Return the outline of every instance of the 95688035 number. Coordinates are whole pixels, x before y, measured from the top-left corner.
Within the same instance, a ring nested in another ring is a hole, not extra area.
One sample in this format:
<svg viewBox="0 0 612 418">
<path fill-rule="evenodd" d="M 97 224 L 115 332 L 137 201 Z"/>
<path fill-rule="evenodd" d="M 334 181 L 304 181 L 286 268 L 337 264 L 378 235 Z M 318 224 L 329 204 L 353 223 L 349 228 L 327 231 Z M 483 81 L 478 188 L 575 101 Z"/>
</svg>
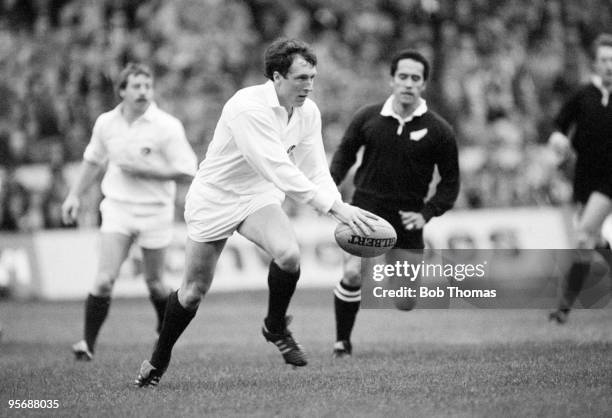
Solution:
<svg viewBox="0 0 612 418">
<path fill-rule="evenodd" d="M 9 408 L 20 409 L 55 409 L 59 408 L 59 400 L 23 400 L 15 399 L 17 400 L 10 399 L 8 403 Z"/>
</svg>

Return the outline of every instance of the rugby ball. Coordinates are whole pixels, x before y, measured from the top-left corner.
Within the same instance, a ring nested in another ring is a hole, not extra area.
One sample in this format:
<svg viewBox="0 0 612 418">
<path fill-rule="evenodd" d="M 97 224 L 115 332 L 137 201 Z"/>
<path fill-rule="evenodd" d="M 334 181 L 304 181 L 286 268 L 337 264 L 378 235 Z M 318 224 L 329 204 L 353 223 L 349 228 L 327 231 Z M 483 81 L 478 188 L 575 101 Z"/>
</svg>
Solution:
<svg viewBox="0 0 612 418">
<path fill-rule="evenodd" d="M 342 249 L 350 254 L 361 257 L 368 258 L 375 257 L 383 254 L 395 246 L 397 239 L 397 234 L 391 224 L 382 218 L 379 217 L 373 221 L 375 230 L 367 236 L 360 234 L 355 234 L 348 224 L 340 223 L 336 228 L 334 234 L 335 240 Z"/>
</svg>

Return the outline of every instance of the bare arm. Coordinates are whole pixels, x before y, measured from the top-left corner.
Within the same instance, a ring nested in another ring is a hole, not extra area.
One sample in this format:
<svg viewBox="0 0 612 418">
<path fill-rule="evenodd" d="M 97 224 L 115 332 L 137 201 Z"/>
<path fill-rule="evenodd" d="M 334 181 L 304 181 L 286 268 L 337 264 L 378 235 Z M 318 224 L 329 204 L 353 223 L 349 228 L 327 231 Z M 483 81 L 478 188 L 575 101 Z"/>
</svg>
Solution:
<svg viewBox="0 0 612 418">
<path fill-rule="evenodd" d="M 100 174 L 104 170 L 101 165 L 85 160 L 84 160 L 81 166 L 79 175 L 76 182 L 71 188 L 62 206 L 62 219 L 65 224 L 73 224 L 77 218 L 80 205 L 80 197 L 88 188 L 92 186 Z"/>
<path fill-rule="evenodd" d="M 194 176 L 183 171 L 180 171 L 171 166 L 158 166 L 156 167 L 146 166 L 134 163 L 119 163 L 118 166 L 125 172 L 131 175 L 138 177 L 163 181 L 167 180 L 171 180 L 179 182 L 190 182 Z"/>
</svg>

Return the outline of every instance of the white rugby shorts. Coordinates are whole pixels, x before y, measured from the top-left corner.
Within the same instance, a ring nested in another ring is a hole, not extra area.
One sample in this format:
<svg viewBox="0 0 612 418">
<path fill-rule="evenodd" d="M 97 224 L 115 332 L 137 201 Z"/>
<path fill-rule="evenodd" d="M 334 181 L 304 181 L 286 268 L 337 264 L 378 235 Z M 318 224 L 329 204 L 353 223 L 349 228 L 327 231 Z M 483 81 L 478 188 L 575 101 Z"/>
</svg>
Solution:
<svg viewBox="0 0 612 418">
<path fill-rule="evenodd" d="M 174 208 L 172 205 L 142 204 L 127 203 L 109 199 L 105 199 L 101 202 L 100 209 L 102 216 L 102 224 L 100 230 L 104 233 L 118 233 L 129 236 L 134 236 L 136 244 L 143 248 L 152 249 L 157 249 L 166 247 L 171 243 L 173 235 Z"/>
<path fill-rule="evenodd" d="M 271 190 L 255 195 L 239 195 L 232 193 L 224 193 L 217 189 L 208 189 L 193 193 L 188 193 L 185 202 L 185 218 L 187 229 L 187 234 L 190 239 L 197 242 L 210 242 L 230 237 L 247 217 L 263 207 L 273 204 L 281 205 L 285 197 L 281 190 Z"/>
</svg>

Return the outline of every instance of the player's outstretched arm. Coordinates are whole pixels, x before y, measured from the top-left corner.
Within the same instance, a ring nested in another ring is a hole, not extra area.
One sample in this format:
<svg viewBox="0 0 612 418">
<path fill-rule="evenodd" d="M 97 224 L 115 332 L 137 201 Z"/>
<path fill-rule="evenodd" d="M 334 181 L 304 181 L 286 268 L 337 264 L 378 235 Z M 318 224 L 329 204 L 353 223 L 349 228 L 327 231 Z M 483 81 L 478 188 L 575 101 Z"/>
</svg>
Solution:
<svg viewBox="0 0 612 418">
<path fill-rule="evenodd" d="M 75 183 L 71 188 L 68 195 L 62 205 L 62 221 L 67 225 L 72 224 L 76 221 L 80 207 L 80 198 L 84 191 L 90 188 L 97 178 L 103 169 L 103 167 L 96 163 L 85 160 L 83 160 L 78 178 Z"/>
<path fill-rule="evenodd" d="M 122 171 L 133 176 L 144 178 L 164 181 L 165 180 L 171 180 L 179 182 L 190 182 L 193 178 L 193 174 L 178 170 L 171 166 L 167 165 L 165 166 L 160 164 L 156 165 L 147 165 L 134 161 L 130 162 L 124 161 L 117 164 Z"/>
<path fill-rule="evenodd" d="M 350 226 L 354 233 L 361 235 L 361 234 L 368 235 L 375 230 L 374 220 L 378 219 L 378 217 L 372 213 L 355 206 L 350 205 L 339 200 L 336 200 L 333 204 L 329 212 L 332 216 L 342 223 L 346 223 Z"/>
</svg>

